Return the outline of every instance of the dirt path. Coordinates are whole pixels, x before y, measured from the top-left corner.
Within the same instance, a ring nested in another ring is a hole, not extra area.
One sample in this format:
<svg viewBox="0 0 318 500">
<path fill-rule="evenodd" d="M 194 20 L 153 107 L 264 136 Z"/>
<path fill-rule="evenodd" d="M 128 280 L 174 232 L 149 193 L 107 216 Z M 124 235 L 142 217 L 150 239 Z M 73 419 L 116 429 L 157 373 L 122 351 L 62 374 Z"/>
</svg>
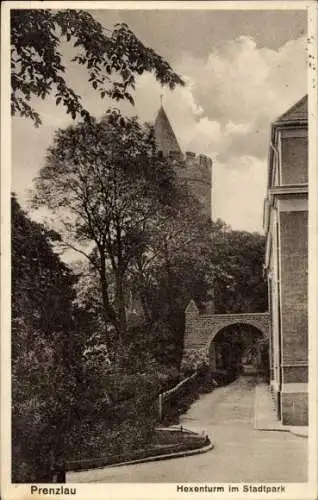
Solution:
<svg viewBox="0 0 318 500">
<path fill-rule="evenodd" d="M 173 482 L 177 483 L 192 482 L 303 482 L 307 481 L 307 450 L 308 440 L 287 432 L 259 431 L 254 429 L 255 380 L 251 377 L 242 377 L 228 386 L 217 389 L 211 393 L 202 395 L 180 419 L 183 426 L 206 431 L 215 445 L 213 449 L 207 453 L 187 457 L 114 468 L 107 468 L 71 474 L 68 475 L 68 481 L 73 482 Z"/>
</svg>

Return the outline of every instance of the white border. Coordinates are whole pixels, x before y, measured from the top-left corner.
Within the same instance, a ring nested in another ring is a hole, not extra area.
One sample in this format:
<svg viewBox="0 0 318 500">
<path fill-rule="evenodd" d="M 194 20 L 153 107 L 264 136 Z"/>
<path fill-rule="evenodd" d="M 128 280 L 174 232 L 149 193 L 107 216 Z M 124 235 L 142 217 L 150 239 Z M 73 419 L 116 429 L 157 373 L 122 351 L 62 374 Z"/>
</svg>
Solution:
<svg viewBox="0 0 318 500">
<path fill-rule="evenodd" d="M 309 250 L 308 271 L 308 306 L 309 328 L 309 440 L 309 481 L 315 484 L 316 499 L 318 496 L 318 465 L 317 461 L 318 439 L 317 427 L 318 415 L 317 409 L 318 397 L 318 372 L 317 367 L 318 361 L 317 357 L 318 351 L 317 333 L 318 331 L 318 313 L 317 309 L 318 301 L 317 287 L 318 269 L 318 202 L 317 198 L 318 188 L 318 147 L 317 142 L 318 134 L 317 121 L 318 101 L 317 97 L 318 73 L 317 67 L 318 57 L 318 46 L 317 42 L 318 26 L 318 2 L 309 10 L 308 29 L 308 38 L 312 40 L 311 50 L 312 58 L 315 64 L 315 69 L 311 68 L 308 72 L 309 134 L 309 197 L 308 208 L 309 212 L 308 227 L 308 246 Z"/>
</svg>

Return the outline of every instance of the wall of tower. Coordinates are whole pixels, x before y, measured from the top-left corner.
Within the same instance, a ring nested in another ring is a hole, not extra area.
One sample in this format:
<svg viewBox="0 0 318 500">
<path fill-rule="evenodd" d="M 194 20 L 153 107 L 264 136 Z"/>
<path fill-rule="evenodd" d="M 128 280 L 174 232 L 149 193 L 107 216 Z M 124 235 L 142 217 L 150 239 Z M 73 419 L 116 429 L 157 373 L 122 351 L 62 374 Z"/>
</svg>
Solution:
<svg viewBox="0 0 318 500">
<path fill-rule="evenodd" d="M 198 155 L 193 152 L 187 152 L 184 154 L 175 152 L 171 152 L 169 156 L 172 160 L 175 160 L 177 173 L 187 184 L 191 191 L 200 202 L 204 213 L 211 217 L 212 179 L 212 160 L 208 157 L 204 155 Z"/>
</svg>

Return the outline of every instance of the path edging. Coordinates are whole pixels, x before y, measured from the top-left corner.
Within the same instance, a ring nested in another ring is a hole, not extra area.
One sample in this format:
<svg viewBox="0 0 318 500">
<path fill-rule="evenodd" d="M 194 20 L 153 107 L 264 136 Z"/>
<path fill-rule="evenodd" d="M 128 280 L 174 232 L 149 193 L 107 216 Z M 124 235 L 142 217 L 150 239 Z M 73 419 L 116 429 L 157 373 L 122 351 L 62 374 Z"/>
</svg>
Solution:
<svg viewBox="0 0 318 500">
<path fill-rule="evenodd" d="M 157 455 L 134 460 L 127 462 L 121 462 L 116 464 L 112 464 L 106 467 L 112 468 L 114 467 L 118 467 L 126 465 L 131 465 L 146 462 L 150 462 L 162 460 L 166 460 L 172 458 L 182 457 L 189 456 L 197 454 L 204 453 L 214 448 L 214 443 L 210 442 L 209 444 L 201 448 L 190 450 L 186 450 L 178 452 L 173 452 L 169 454 Z"/>
<path fill-rule="evenodd" d="M 115 464 L 111 464 L 104 466 L 88 468 L 89 469 L 83 469 L 76 471 L 67 471 L 70 473 L 74 472 L 75 473 L 100 469 L 112 468 L 142 463 L 151 462 L 162 460 L 166 460 L 172 458 L 179 458 L 204 453 L 214 448 L 214 443 L 211 442 L 203 447 L 190 450 L 186 450 L 182 451 L 169 453 L 160 455 L 156 455 L 134 460 L 124 462 L 120 462 Z"/>
</svg>

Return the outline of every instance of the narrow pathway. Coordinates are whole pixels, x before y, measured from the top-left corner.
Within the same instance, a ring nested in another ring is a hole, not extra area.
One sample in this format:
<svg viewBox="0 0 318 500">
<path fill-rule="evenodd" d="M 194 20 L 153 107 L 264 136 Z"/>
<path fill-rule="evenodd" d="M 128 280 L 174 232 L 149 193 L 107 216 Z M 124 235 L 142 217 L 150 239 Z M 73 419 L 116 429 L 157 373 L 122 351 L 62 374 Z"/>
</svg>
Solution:
<svg viewBox="0 0 318 500">
<path fill-rule="evenodd" d="M 213 450 L 203 454 L 163 461 L 74 473 L 68 475 L 68 482 L 178 482 L 303 482 L 307 481 L 307 448 L 308 440 L 286 432 L 264 431 L 255 430 L 254 423 L 255 381 L 253 377 L 242 377 L 228 386 L 217 389 L 211 393 L 202 395 L 181 418 L 181 424 L 190 428 L 206 431 L 215 445 Z"/>
<path fill-rule="evenodd" d="M 213 426 L 234 426 L 238 425 L 251 427 L 254 422 L 255 377 L 242 377 L 229 385 L 216 389 L 215 392 L 202 395 L 198 401 L 193 404 L 186 414 L 181 417 L 180 423 L 185 426 L 190 426 L 197 425 L 202 428 L 202 425 Z"/>
</svg>

